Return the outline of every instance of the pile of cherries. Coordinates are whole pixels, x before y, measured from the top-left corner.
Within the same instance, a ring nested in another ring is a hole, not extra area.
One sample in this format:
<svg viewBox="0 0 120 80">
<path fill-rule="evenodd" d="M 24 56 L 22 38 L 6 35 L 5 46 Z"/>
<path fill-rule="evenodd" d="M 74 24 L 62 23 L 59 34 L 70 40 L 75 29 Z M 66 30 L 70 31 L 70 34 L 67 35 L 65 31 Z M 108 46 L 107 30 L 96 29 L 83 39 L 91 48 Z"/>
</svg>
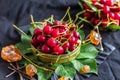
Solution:
<svg viewBox="0 0 120 80">
<path fill-rule="evenodd" d="M 62 22 L 58 20 L 54 21 L 53 23 L 49 23 L 44 26 L 43 29 L 37 28 L 34 30 L 34 34 L 32 39 L 31 42 L 32 45 L 41 52 L 49 54 L 57 54 L 55 55 L 65 54 L 69 52 L 67 51 L 71 51 L 75 50 L 75 48 L 79 45 L 80 41 L 80 36 L 79 32 L 76 31 L 77 26 L 74 23 L 68 24 L 66 22 Z"/>
<path fill-rule="evenodd" d="M 83 8 L 84 7 L 86 11 L 83 15 L 85 15 L 83 16 L 87 18 L 87 20 L 88 20 L 94 25 L 96 25 L 101 21 L 100 27 L 101 26 L 104 28 L 109 27 L 107 26 L 112 25 L 119 26 L 120 24 L 120 2 L 118 2 L 115 0 L 90 0 L 91 4 L 99 10 L 95 11 L 93 10 L 85 3 L 83 4 Z"/>
</svg>

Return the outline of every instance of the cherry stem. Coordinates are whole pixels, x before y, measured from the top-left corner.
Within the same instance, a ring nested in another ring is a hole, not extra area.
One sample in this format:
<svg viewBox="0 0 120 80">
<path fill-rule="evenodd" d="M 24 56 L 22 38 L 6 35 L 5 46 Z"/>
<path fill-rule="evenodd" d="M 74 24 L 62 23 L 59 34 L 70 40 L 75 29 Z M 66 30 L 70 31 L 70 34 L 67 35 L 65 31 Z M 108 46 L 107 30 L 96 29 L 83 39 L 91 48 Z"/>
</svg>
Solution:
<svg viewBox="0 0 120 80">
<path fill-rule="evenodd" d="M 83 6 L 81 2 L 78 2 L 78 4 L 81 8 L 83 11 Z"/>
<path fill-rule="evenodd" d="M 75 15 L 78 16 L 86 12 L 86 10 L 84 10 L 79 12 Z"/>
<path fill-rule="evenodd" d="M 59 21 L 63 21 L 69 12 L 70 8 L 69 6 L 65 14 L 61 20 Z"/>
<path fill-rule="evenodd" d="M 34 25 L 33 26 L 35 29 L 37 27 L 35 23 L 32 15 L 30 15 L 30 16 L 32 23 L 30 23 Z"/>
<path fill-rule="evenodd" d="M 27 34 L 25 33 L 19 28 L 15 25 L 13 23 L 13 27 L 17 30 L 21 32 L 23 34 L 27 36 Z"/>
<path fill-rule="evenodd" d="M 79 17 L 78 16 L 79 19 L 85 22 L 90 24 L 91 25 L 92 25 L 90 21 L 86 20 L 86 17 L 83 18 Z"/>
<path fill-rule="evenodd" d="M 77 32 L 78 31 L 85 26 L 83 24 L 77 28 Z"/>
<path fill-rule="evenodd" d="M 75 24 L 78 19 L 78 16 L 76 14 L 76 17 L 74 21 L 73 21 Z"/>
</svg>

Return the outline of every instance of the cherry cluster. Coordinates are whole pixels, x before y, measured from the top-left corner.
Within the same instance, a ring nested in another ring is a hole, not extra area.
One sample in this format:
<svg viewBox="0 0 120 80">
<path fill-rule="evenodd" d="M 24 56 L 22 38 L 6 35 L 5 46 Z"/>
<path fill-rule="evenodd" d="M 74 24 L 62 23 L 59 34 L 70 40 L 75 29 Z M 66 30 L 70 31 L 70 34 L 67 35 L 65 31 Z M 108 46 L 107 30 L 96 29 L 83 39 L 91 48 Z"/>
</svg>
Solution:
<svg viewBox="0 0 120 80">
<path fill-rule="evenodd" d="M 109 27 L 107 26 L 112 25 L 119 26 L 120 24 L 120 5 L 117 1 L 116 3 L 116 0 L 90 0 L 90 1 L 92 5 L 93 6 L 99 10 L 95 11 L 93 10 L 85 3 L 84 2 L 83 6 L 86 10 L 86 13 L 85 11 L 84 15 L 87 19 L 88 20 L 94 25 L 96 25 L 100 22 L 102 23 L 100 25 L 104 28 Z"/>
<path fill-rule="evenodd" d="M 31 44 L 40 51 L 44 53 L 51 54 L 56 54 L 60 55 L 61 54 L 65 54 L 69 51 L 71 51 L 75 50 L 75 49 L 79 44 L 80 40 L 80 36 L 79 32 L 76 31 L 77 26 L 75 24 L 71 23 L 72 24 L 67 24 L 66 22 L 62 22 L 62 21 L 57 20 L 52 23 L 46 24 L 43 29 L 37 28 L 34 30 L 34 35 L 31 41 Z"/>
</svg>

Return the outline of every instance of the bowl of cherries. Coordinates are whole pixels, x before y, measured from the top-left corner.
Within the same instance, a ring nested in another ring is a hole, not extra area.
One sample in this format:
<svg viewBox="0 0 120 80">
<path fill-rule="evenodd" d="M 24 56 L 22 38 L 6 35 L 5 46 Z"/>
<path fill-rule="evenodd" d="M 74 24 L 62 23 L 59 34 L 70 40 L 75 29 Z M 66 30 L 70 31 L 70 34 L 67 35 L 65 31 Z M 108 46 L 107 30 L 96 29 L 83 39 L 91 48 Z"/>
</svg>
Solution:
<svg viewBox="0 0 120 80">
<path fill-rule="evenodd" d="M 80 47 L 81 43 L 80 36 L 79 32 L 77 30 L 77 26 L 73 23 L 68 23 L 57 20 L 56 20 L 51 23 L 47 23 L 44 25 L 42 29 L 38 27 L 34 29 L 33 36 L 31 41 L 33 52 L 35 56 L 39 57 L 39 58 L 42 62 L 49 63 L 64 63 L 72 60 L 75 59 L 80 52 Z"/>
</svg>

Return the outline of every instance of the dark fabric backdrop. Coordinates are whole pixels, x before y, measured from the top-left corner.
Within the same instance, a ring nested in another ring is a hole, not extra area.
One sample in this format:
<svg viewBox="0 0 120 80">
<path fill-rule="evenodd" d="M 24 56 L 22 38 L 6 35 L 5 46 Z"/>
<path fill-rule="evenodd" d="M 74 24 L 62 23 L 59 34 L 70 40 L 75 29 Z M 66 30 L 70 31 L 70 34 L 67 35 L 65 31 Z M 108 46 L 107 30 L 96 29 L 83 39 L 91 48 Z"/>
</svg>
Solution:
<svg viewBox="0 0 120 80">
<path fill-rule="evenodd" d="M 26 32 L 28 31 L 30 20 L 30 15 L 32 14 L 34 17 L 35 21 L 40 21 L 44 19 L 49 17 L 53 14 L 55 17 L 55 19 L 61 19 L 64 14 L 68 6 L 72 7 L 71 8 L 71 14 L 74 19 L 76 13 L 80 11 L 80 7 L 78 5 L 79 0 L 0 0 L 0 50 L 1 52 L 1 48 L 5 46 L 10 44 L 14 44 L 20 41 L 20 35 L 13 29 L 12 24 L 16 24 L 18 26 L 23 30 Z M 76 75 L 74 80 L 120 80 L 120 45 L 120 31 L 117 31 L 113 32 L 101 32 L 103 39 L 105 51 L 100 53 L 99 54 L 97 57 L 99 74 L 97 75 L 99 76 L 92 75 L 88 77 L 80 76 L 82 75 L 76 74 Z M 0 58 L 0 80 L 19 80 L 18 75 L 16 74 L 13 75 L 8 78 L 5 78 L 5 74 L 6 76 L 9 72 L 10 74 L 10 70 L 7 68 L 9 64 Z M 53 75 L 51 79 L 52 80 L 57 80 L 57 79 L 56 75 Z M 88 33 L 89 27 L 88 25 L 87 28 L 84 29 L 86 33 Z"/>
</svg>

